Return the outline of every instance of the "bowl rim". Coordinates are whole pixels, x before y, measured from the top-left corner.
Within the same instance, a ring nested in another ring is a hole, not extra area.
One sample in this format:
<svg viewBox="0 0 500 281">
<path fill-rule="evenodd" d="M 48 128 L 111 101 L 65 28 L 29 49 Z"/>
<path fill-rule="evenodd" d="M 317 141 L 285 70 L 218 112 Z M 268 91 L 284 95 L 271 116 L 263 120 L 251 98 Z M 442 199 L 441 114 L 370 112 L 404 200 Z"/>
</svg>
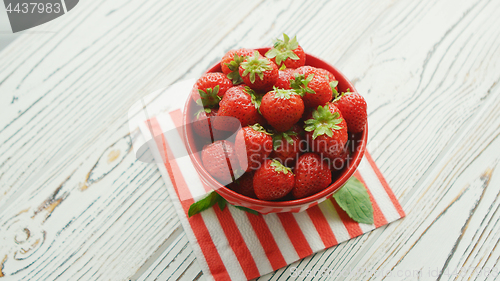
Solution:
<svg viewBox="0 0 500 281">
<path fill-rule="evenodd" d="M 368 133 L 368 123 L 366 123 L 356 150 L 352 155 L 351 165 L 333 182 L 329 186 L 323 190 L 310 196 L 298 199 L 283 201 L 268 201 L 247 197 L 232 190 L 221 184 L 206 171 L 203 166 L 193 154 L 198 150 L 193 150 L 189 141 L 188 130 L 186 125 L 190 121 L 187 114 L 192 103 L 193 99 L 189 96 L 186 102 L 183 113 L 183 122 L 185 129 L 183 133 L 185 140 L 187 150 L 194 167 L 201 176 L 201 180 L 208 181 L 210 188 L 224 197 L 228 196 L 241 202 L 242 201 L 255 206 L 271 208 L 296 207 L 300 207 L 318 201 L 319 199 L 326 198 L 342 187 L 354 173 L 357 169 L 365 153 Z M 347 77 L 335 67 L 327 62 L 313 55 L 306 53 L 306 64 L 308 58 L 319 61 L 327 65 L 337 73 L 333 73 L 338 81 L 338 76 L 342 77 L 348 85 L 346 86 L 356 92 L 355 87 Z M 219 61 L 210 67 L 205 73 L 214 72 L 221 66 Z M 253 48 L 263 54 L 271 47 L 262 47 L 260 48 Z M 212 185 L 218 186 L 216 190 Z"/>
</svg>

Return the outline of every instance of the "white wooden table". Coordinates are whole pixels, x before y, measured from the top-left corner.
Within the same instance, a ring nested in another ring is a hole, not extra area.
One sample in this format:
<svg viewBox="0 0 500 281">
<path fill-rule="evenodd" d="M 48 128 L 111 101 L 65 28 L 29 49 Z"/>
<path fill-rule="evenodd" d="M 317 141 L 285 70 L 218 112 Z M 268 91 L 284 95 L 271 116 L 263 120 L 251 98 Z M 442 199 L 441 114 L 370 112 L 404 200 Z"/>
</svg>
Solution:
<svg viewBox="0 0 500 281">
<path fill-rule="evenodd" d="M 483 0 L 277 1 L 82 1 L 67 15 L 24 33 L 0 53 L 0 276 L 0 280 L 191 280 L 204 279 L 173 208 L 157 166 L 137 161 L 131 147 L 138 134 L 137 130 L 129 132 L 127 112 L 133 103 L 155 90 L 186 79 L 197 77 L 231 48 L 265 46 L 282 33 L 295 34 L 306 51 L 334 64 L 347 75 L 366 98 L 369 106 L 369 149 L 407 213 L 406 218 L 314 255 L 259 279 L 263 280 L 324 279 L 320 277 L 290 277 L 292 266 L 310 272 L 326 270 L 338 273 L 329 279 L 368 280 L 499 279 L 500 240 L 500 173 L 496 168 L 500 155 L 500 0 Z"/>
</svg>

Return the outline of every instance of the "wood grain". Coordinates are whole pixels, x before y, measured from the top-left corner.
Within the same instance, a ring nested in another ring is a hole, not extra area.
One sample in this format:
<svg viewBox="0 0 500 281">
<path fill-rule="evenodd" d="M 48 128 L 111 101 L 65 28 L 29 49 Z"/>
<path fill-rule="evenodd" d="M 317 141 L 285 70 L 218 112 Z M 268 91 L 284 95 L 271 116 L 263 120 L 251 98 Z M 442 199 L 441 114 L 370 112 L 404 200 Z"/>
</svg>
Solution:
<svg viewBox="0 0 500 281">
<path fill-rule="evenodd" d="M 0 259 L 0 274 L 20 279 L 83 279 L 196 280 L 202 275 L 170 202 L 162 180 L 155 165 L 138 162 L 130 149 L 137 132 L 129 133 L 127 111 L 140 97 L 177 81 L 197 77 L 231 48 L 269 45 L 280 33 L 296 34 L 305 50 L 332 63 L 350 77 L 369 104 L 369 149 L 408 214 L 407 218 L 309 257 L 261 278 L 265 280 L 289 280 L 292 267 L 306 272 L 329 272 L 331 276 L 306 277 L 315 280 L 332 279 L 375 280 L 496 279 L 472 272 L 454 275 L 447 274 L 458 268 L 499 268 L 499 181 L 497 165 L 500 146 L 499 34 L 500 2 L 487 0 L 385 1 L 365 1 L 272 1 L 204 2 L 200 1 L 82 2 L 66 16 L 36 28 L 34 33 L 22 35 L 0 54 L 0 178 Z M 158 256 L 158 260 L 147 262 L 150 256 Z M 409 272 L 413 276 L 397 276 Z"/>
</svg>

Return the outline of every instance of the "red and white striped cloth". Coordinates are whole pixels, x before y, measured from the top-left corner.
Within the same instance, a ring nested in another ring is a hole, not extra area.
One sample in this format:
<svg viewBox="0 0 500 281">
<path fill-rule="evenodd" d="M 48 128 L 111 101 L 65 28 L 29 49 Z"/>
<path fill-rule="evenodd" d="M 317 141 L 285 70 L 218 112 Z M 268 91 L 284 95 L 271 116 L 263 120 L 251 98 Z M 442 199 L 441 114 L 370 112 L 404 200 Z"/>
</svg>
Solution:
<svg viewBox="0 0 500 281">
<path fill-rule="evenodd" d="M 193 202 L 211 190 L 203 185 L 187 153 L 177 144 L 182 143 L 181 134 L 171 134 L 173 128 L 182 128 L 182 114 L 179 109 L 166 114 L 161 114 L 149 120 L 148 125 L 142 123 L 141 130 L 147 140 L 157 135 L 156 142 L 150 142 L 150 147 L 156 159 L 167 159 L 163 161 L 157 161 L 162 175 L 170 178 L 172 185 L 167 185 L 182 224 L 199 263 L 208 280 L 237 280 L 252 279 L 271 272 L 314 253 L 333 246 L 405 216 L 404 212 L 389 186 L 369 154 L 365 155 L 355 175 L 367 187 L 374 210 L 374 224 L 370 225 L 357 223 L 348 217 L 333 199 L 325 201 L 303 212 L 260 215 L 253 215 L 230 206 L 221 211 L 218 207 L 208 209 L 188 219 L 188 209 Z M 159 151 L 164 151 L 167 155 L 161 155 Z M 171 149 L 174 142 L 175 150 Z"/>
</svg>

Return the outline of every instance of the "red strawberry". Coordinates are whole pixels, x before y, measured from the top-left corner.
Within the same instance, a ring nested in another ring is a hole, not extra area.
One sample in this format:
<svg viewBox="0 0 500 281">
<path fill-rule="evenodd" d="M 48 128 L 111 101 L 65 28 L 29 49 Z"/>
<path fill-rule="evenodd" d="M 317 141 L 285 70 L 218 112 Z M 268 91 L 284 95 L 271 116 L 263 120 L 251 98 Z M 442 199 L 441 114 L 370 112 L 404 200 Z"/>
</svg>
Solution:
<svg viewBox="0 0 500 281">
<path fill-rule="evenodd" d="M 331 162 L 330 168 L 332 171 L 335 170 L 341 170 L 346 167 L 349 163 L 348 163 L 350 155 L 350 152 L 347 144 L 342 150 L 338 157 L 332 161 Z"/>
<path fill-rule="evenodd" d="M 279 76 L 274 86 L 277 88 L 286 89 L 291 89 L 290 82 L 294 77 L 294 75 L 295 69 L 289 68 L 287 68 L 283 70 L 279 70 Z"/>
<path fill-rule="evenodd" d="M 231 183 L 229 186 L 230 189 L 238 193 L 251 198 L 257 198 L 253 186 L 253 172 L 247 172 L 239 178 L 234 181 L 236 182 Z"/>
<path fill-rule="evenodd" d="M 246 171 L 258 169 L 263 161 L 267 158 L 272 151 L 272 138 L 268 132 L 259 124 L 254 124 L 254 125 L 243 127 L 237 134 L 235 140 L 235 149 L 241 168 L 246 170 Z"/>
<path fill-rule="evenodd" d="M 239 86 L 234 86 L 228 90 L 220 102 L 220 106 L 218 114 L 213 123 L 214 128 L 219 130 L 235 132 L 240 126 L 242 127 L 255 124 L 255 123 L 266 124 L 264 117 L 259 113 L 258 109 L 260 105 L 261 96 L 257 95 L 254 91 L 247 87 L 241 85 Z M 228 117 L 235 117 L 233 118 L 226 118 Z"/>
<path fill-rule="evenodd" d="M 295 91 L 291 90 L 276 89 L 265 94 L 261 101 L 260 110 L 262 114 L 269 124 L 275 129 L 280 132 L 286 131 L 299 121 L 304 111 L 304 103 L 299 95 Z"/>
<path fill-rule="evenodd" d="M 243 80 L 243 82 L 251 88 L 257 91 L 259 90 L 266 91 L 271 90 L 273 86 L 278 78 L 279 74 L 278 69 L 275 63 L 266 58 L 261 56 L 256 50 L 253 56 L 249 57 L 243 62 L 240 65 L 239 69 L 239 73 Z"/>
<path fill-rule="evenodd" d="M 304 103 L 306 107 L 318 108 L 318 106 L 322 106 L 329 102 L 332 98 L 332 89 L 330 84 L 325 76 L 319 75 L 314 71 L 310 71 L 312 68 L 302 67 L 296 70 L 295 77 L 291 82 L 291 87 L 297 91 L 303 98 Z"/>
<path fill-rule="evenodd" d="M 341 112 L 347 124 L 347 128 L 349 132 L 354 133 L 358 133 L 363 131 L 367 120 L 367 105 L 365 100 L 359 93 L 355 92 L 351 92 L 347 91 L 340 96 L 336 98 L 333 102 L 338 108 Z"/>
<path fill-rule="evenodd" d="M 305 125 L 306 137 L 312 151 L 319 153 L 324 157 L 331 159 L 332 162 L 341 155 L 346 143 L 348 139 L 347 130 L 347 126 L 343 118 L 341 113 L 336 106 L 330 103 L 328 105 L 320 106 L 312 112 L 312 118 L 305 120 Z"/>
<path fill-rule="evenodd" d="M 198 79 L 193 87 L 192 94 L 191 94 L 194 101 L 206 108 L 211 108 L 216 107 L 221 99 L 224 95 L 228 89 L 232 87 L 232 83 L 223 73 L 217 72 L 211 73 L 205 73 Z"/>
<path fill-rule="evenodd" d="M 195 119 L 193 123 L 192 123 L 194 130 L 199 136 L 207 138 L 212 140 L 220 140 L 225 139 L 226 133 L 216 129 L 212 126 L 215 119 L 217 115 L 218 109 L 214 108 L 212 109 L 206 108 L 202 109 L 195 114 Z"/>
<path fill-rule="evenodd" d="M 228 141 L 224 140 L 220 140 L 205 146 L 203 148 L 201 155 L 203 165 L 208 172 L 212 176 L 223 184 L 227 184 L 231 182 L 233 177 L 233 173 L 238 167 L 238 162 L 234 151 L 234 147 L 232 143 Z"/>
<path fill-rule="evenodd" d="M 241 84 L 243 81 L 240 76 L 239 71 L 239 66 L 245 59 L 253 54 L 255 50 L 242 48 L 237 50 L 231 50 L 226 53 L 221 60 L 221 68 L 223 73 L 231 80 L 234 85 Z"/>
<path fill-rule="evenodd" d="M 276 200 L 282 198 L 290 192 L 294 186 L 294 175 L 291 170 L 291 169 L 284 166 L 277 160 L 271 160 L 267 159 L 263 164 L 255 173 L 253 183 L 255 193 L 260 200 Z"/>
<path fill-rule="evenodd" d="M 280 133 L 278 132 L 273 134 L 273 151 L 271 154 L 271 158 L 275 158 L 280 160 L 280 162 L 286 166 L 290 166 L 294 164 L 296 159 L 301 152 L 305 151 L 305 147 L 301 136 L 303 132 L 299 125 L 294 125 L 289 131 Z"/>
<path fill-rule="evenodd" d="M 327 164 L 321 156 L 315 153 L 305 153 L 299 157 L 294 170 L 295 172 L 295 184 L 292 190 L 292 195 L 298 199 L 306 197 L 317 193 L 329 186 L 332 181 L 331 172 Z"/>
<path fill-rule="evenodd" d="M 316 68 L 315 71 L 318 75 L 325 76 L 326 76 L 328 81 L 331 82 L 336 81 L 335 77 L 332 73 L 327 70 L 320 68 Z"/>
<path fill-rule="evenodd" d="M 305 54 L 301 46 L 297 42 L 296 35 L 291 41 L 286 34 L 283 34 L 284 40 L 276 39 L 273 47 L 266 52 L 266 57 L 273 60 L 280 69 L 283 65 L 287 68 L 297 68 L 303 66 L 305 63 L 306 58 Z"/>
<path fill-rule="evenodd" d="M 327 70 L 326 69 L 318 68 L 310 66 L 303 66 L 296 69 L 296 72 L 300 74 L 305 74 L 307 77 L 307 75 L 312 74 L 318 75 L 324 77 L 328 80 L 328 82 L 336 81 L 336 80 L 333 74 Z"/>
</svg>

